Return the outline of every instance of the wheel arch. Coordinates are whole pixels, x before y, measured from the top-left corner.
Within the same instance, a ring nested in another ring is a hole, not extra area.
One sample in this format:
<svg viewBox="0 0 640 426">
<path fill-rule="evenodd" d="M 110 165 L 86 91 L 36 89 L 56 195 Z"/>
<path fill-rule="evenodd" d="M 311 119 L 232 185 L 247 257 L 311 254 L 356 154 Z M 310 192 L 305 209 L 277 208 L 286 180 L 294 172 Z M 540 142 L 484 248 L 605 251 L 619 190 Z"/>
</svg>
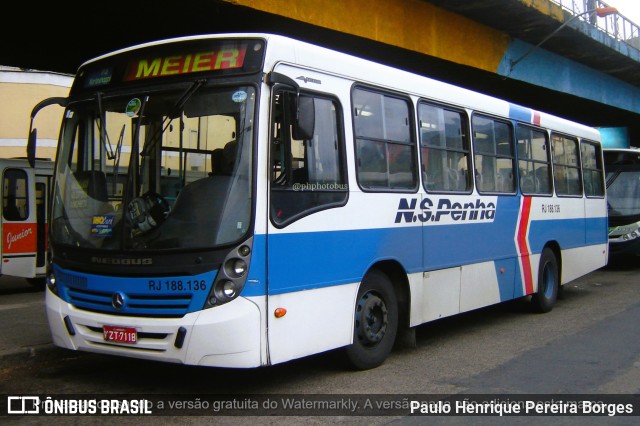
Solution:
<svg viewBox="0 0 640 426">
<path fill-rule="evenodd" d="M 399 317 L 399 326 L 405 328 L 409 328 L 411 298 L 408 275 L 405 269 L 399 261 L 391 259 L 379 261 L 373 264 L 367 271 L 368 272 L 375 269 L 385 274 L 390 280 L 397 298 Z"/>
<path fill-rule="evenodd" d="M 560 246 L 558 242 L 554 240 L 550 240 L 543 247 L 540 253 L 546 248 L 550 248 L 552 251 L 556 259 L 558 270 L 559 286 L 561 286 L 562 280 L 562 251 Z"/>
</svg>

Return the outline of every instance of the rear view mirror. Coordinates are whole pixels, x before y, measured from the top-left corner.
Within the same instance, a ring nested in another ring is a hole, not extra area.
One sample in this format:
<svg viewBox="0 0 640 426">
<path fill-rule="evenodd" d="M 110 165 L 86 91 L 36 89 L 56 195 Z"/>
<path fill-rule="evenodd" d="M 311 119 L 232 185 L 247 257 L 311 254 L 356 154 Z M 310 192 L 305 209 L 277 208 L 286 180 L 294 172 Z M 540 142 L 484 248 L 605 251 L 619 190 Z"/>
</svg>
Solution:
<svg viewBox="0 0 640 426">
<path fill-rule="evenodd" d="M 297 140 L 307 140 L 313 137 L 315 125 L 315 107 L 314 98 L 307 96 L 301 95 L 297 97 L 296 114 L 296 118 L 293 127 L 293 138 Z"/>
<path fill-rule="evenodd" d="M 37 133 L 37 129 L 33 128 L 28 137 L 27 146 L 27 157 L 30 167 L 35 168 L 36 149 Z"/>
<path fill-rule="evenodd" d="M 37 142 L 37 130 L 34 126 L 34 118 L 41 109 L 51 105 L 58 105 L 64 108 L 67 104 L 67 98 L 59 97 L 51 97 L 44 100 L 35 105 L 31 112 L 31 116 L 29 132 L 27 143 L 27 158 L 32 169 L 35 165 Z"/>
</svg>

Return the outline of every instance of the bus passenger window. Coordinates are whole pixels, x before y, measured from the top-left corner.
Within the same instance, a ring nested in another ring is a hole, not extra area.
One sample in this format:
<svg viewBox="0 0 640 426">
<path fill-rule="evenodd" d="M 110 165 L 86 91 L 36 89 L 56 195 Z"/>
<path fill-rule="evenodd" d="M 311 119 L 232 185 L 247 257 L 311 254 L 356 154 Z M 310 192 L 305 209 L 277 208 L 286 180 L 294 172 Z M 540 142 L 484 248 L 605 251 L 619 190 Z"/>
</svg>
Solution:
<svg viewBox="0 0 640 426">
<path fill-rule="evenodd" d="M 420 130 L 420 140 L 422 156 L 422 172 L 426 191 L 467 192 L 471 191 L 470 160 L 470 149 L 466 121 L 463 112 L 421 102 L 418 107 Z"/>
<path fill-rule="evenodd" d="M 581 145 L 582 157 L 582 163 L 584 184 L 585 196 L 604 196 L 604 186 L 602 156 L 599 146 L 594 143 L 583 140 Z"/>
<path fill-rule="evenodd" d="M 511 123 L 477 115 L 472 117 L 472 130 L 474 146 L 477 188 L 479 193 L 515 193 L 515 161 Z"/>
<path fill-rule="evenodd" d="M 519 123 L 516 130 L 517 142 L 518 163 L 520 180 L 520 189 L 523 194 L 551 195 L 551 186 L 549 176 L 550 162 L 547 133 L 539 129 Z"/>
<path fill-rule="evenodd" d="M 416 157 L 416 151 L 411 129 L 411 118 L 409 102 L 404 99 L 359 88 L 353 91 L 354 117 L 353 116 L 356 140 L 356 166 L 358 183 L 364 190 L 411 190 L 417 186 Z"/>
<path fill-rule="evenodd" d="M 560 195 L 578 196 L 582 194 L 582 188 L 580 180 L 578 150 L 578 143 L 577 139 L 553 133 L 552 136 L 554 175 L 554 182 L 557 194 Z"/>
<path fill-rule="evenodd" d="M 282 90 L 276 91 L 273 104 L 273 117 L 270 149 L 271 165 L 271 219 L 276 226 L 284 226 L 299 218 L 314 212 L 341 205 L 346 201 L 347 195 L 346 174 L 344 162 L 342 127 L 340 122 L 337 102 L 326 98 L 314 97 L 315 123 L 313 136 L 309 139 L 303 140 L 295 139 L 293 129 L 295 114 L 296 93 Z"/>
<path fill-rule="evenodd" d="M 24 170 L 16 169 L 7 169 L 4 174 L 3 181 L 3 186 L 2 213 L 5 220 L 14 221 L 22 221 L 27 219 L 29 214 L 27 200 L 27 176 Z"/>
</svg>

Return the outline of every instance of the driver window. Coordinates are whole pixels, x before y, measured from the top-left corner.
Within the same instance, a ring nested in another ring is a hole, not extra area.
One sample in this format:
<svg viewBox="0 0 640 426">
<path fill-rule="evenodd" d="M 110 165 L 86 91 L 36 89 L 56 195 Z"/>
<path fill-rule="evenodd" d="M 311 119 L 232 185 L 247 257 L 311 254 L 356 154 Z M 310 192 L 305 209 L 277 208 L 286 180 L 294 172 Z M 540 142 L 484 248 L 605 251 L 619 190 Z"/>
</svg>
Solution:
<svg viewBox="0 0 640 426">
<path fill-rule="evenodd" d="M 285 226 L 296 219 L 317 211 L 341 205 L 346 201 L 347 194 L 346 175 L 344 164 L 342 128 L 339 118 L 337 101 L 321 97 L 313 97 L 315 112 L 315 128 L 311 139 L 301 140 L 295 139 L 293 130 L 297 93 L 276 89 L 273 105 L 270 151 L 271 159 L 271 219 L 276 226 Z"/>
</svg>

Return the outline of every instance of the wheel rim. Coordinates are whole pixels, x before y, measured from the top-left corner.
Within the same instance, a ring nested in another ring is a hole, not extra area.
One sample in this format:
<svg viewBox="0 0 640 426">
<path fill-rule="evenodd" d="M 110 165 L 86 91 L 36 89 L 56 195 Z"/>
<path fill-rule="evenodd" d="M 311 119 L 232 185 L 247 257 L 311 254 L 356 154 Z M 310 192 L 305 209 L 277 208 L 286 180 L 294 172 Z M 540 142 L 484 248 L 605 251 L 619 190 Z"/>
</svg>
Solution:
<svg viewBox="0 0 640 426">
<path fill-rule="evenodd" d="M 541 292 L 547 300 L 553 296 L 553 292 L 555 287 L 555 278 L 552 267 L 548 263 L 544 265 L 542 285 L 543 287 Z"/>
<path fill-rule="evenodd" d="M 361 298 L 358 303 L 356 311 L 356 334 L 360 343 L 366 346 L 373 346 L 379 343 L 383 339 L 386 332 L 388 321 L 388 313 L 386 305 L 383 299 L 373 292 L 367 292 Z"/>
</svg>

